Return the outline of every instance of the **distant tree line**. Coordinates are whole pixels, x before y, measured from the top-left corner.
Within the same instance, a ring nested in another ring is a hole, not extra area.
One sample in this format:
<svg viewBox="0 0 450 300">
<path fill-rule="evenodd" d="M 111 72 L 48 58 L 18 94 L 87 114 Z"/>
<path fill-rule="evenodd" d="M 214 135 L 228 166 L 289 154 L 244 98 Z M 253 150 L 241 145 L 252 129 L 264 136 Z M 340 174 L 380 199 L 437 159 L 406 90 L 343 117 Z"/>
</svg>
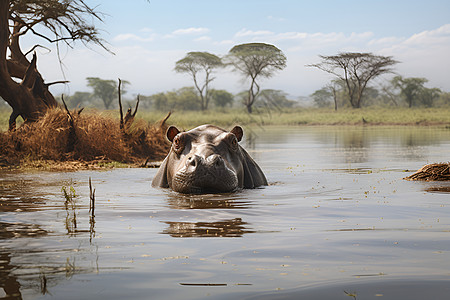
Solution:
<svg viewBox="0 0 450 300">
<path fill-rule="evenodd" d="M 140 101 L 142 108 L 163 111 L 184 110 L 199 111 L 204 110 L 204 98 L 202 102 L 200 91 L 195 86 L 191 86 L 146 96 L 140 94 Z M 90 107 L 102 109 L 112 109 L 117 107 L 118 86 L 116 81 L 107 79 L 102 79 L 95 77 L 87 77 L 88 86 L 92 88 L 92 92 L 76 92 L 72 95 L 63 97 L 70 108 L 83 107 Z M 244 91 L 237 94 L 233 94 L 225 90 L 209 89 L 208 96 L 209 109 L 222 110 L 229 108 L 247 107 L 248 91 Z M 268 89 L 259 91 L 260 100 L 254 105 L 254 110 L 275 109 L 280 110 L 284 108 L 290 108 L 296 105 L 297 101 L 289 99 L 287 94 L 282 91 Z M 127 105 L 131 107 L 136 99 L 124 98 L 123 102 Z M 129 84 L 128 80 L 121 83 Z M 126 91 L 122 89 L 124 95 Z"/>
<path fill-rule="evenodd" d="M 450 106 L 450 92 L 444 92 L 437 88 L 429 88 L 424 85 L 429 81 L 424 78 L 414 78 L 416 77 L 407 78 L 397 75 L 384 84 L 377 87 L 367 86 L 361 96 L 361 107 L 376 106 L 382 106 L 417 107 L 446 107 Z M 334 107 L 334 109 L 352 107 L 348 94 L 345 82 L 343 80 L 335 79 L 330 82 L 326 85 L 309 96 L 313 99 L 315 107 Z"/>
</svg>

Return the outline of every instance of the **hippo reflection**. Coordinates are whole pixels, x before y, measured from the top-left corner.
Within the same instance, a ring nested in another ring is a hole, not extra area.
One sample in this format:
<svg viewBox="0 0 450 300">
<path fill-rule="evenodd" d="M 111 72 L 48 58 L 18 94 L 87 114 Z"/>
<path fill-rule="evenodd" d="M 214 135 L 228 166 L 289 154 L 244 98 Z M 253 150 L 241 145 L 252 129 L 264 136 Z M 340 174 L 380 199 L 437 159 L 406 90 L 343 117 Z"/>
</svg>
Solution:
<svg viewBox="0 0 450 300">
<path fill-rule="evenodd" d="M 172 235 L 170 236 L 174 237 L 240 237 L 247 233 L 253 233 L 257 232 L 246 228 L 247 222 L 243 222 L 241 218 L 234 218 L 236 219 L 225 220 L 213 222 L 197 222 L 193 223 L 189 222 L 164 222 L 170 226 L 161 233 Z"/>
<path fill-rule="evenodd" d="M 168 140 L 172 142 L 172 147 L 153 180 L 152 185 L 156 187 L 170 188 L 180 193 L 217 193 L 232 192 L 244 188 L 251 189 L 267 184 L 267 180 L 258 165 L 238 143 L 242 139 L 243 131 L 240 126 L 235 126 L 230 132 L 212 125 L 203 125 L 186 132 L 181 132 L 174 126 L 169 127 L 166 133 Z"/>
</svg>

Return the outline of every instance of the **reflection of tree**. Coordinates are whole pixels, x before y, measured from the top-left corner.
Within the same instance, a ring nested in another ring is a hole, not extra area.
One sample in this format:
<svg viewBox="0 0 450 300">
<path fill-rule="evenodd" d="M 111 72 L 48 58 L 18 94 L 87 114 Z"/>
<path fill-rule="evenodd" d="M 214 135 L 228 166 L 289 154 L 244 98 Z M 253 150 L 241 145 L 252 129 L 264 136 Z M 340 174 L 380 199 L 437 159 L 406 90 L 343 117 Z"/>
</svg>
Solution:
<svg viewBox="0 0 450 300">
<path fill-rule="evenodd" d="M 366 136 L 366 130 L 360 131 L 352 131 L 342 132 L 343 134 L 341 138 L 341 142 L 344 149 L 344 154 L 346 163 L 362 163 L 368 161 L 368 140 Z"/>
<path fill-rule="evenodd" d="M 14 276 L 12 272 L 15 268 L 15 266 L 11 265 L 11 254 L 7 253 L 0 252 L 0 289 L 2 289 L 6 295 L 3 296 L 2 299 L 22 299 L 20 291 L 21 286 L 16 276 Z"/>
<path fill-rule="evenodd" d="M 12 264 L 11 261 L 12 254 L 8 252 L 4 252 L 4 249 L 0 249 L 0 288 L 2 288 L 6 294 L 2 299 L 22 299 L 20 289 L 21 285 L 18 280 L 17 276 L 15 276 L 13 271 L 19 267 Z M 0 222 L 0 241 L 16 238 L 31 237 L 36 237 L 45 235 L 48 233 L 35 224 L 11 223 Z"/>
<path fill-rule="evenodd" d="M 246 229 L 245 225 L 249 223 L 243 222 L 240 218 L 233 219 L 214 222 L 164 222 L 170 226 L 161 233 L 172 235 L 170 236 L 174 237 L 240 237 L 246 233 L 253 233 L 256 231 Z"/>
<path fill-rule="evenodd" d="M 7 212 L 16 211 L 19 209 L 22 211 L 30 211 L 40 209 L 45 200 L 41 197 L 34 191 L 31 190 L 32 185 L 29 181 L 21 180 L 12 180 L 6 179 L 0 181 L 0 212 Z"/>
</svg>

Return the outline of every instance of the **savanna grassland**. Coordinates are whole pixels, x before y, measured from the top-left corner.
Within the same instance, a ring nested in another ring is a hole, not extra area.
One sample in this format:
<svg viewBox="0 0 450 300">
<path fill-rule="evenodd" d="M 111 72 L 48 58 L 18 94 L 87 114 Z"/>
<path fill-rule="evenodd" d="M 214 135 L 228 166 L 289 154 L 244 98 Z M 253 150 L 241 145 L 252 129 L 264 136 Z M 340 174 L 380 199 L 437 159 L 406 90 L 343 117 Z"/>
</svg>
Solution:
<svg viewBox="0 0 450 300">
<path fill-rule="evenodd" d="M 406 108 L 369 108 L 340 110 L 336 111 L 329 109 L 309 108 L 301 109 L 297 108 L 291 110 L 253 113 L 249 114 L 243 111 L 209 111 L 203 112 L 179 111 L 174 111 L 168 121 L 168 123 L 187 129 L 206 123 L 226 127 L 238 124 L 245 126 L 257 125 L 258 126 L 281 126 L 318 125 L 347 125 L 351 126 L 366 125 L 396 125 L 427 126 L 450 126 L 450 108 L 414 108 L 410 109 Z M 140 113 L 139 117 L 149 122 L 155 122 L 162 119 L 166 114 L 163 112 L 155 112 L 145 111 Z"/>
<path fill-rule="evenodd" d="M 280 111 L 262 111 L 249 114 L 243 110 L 211 110 L 202 112 L 198 111 L 173 111 L 166 123 L 188 129 L 203 124 L 212 124 L 225 127 L 238 124 L 245 126 L 257 125 L 260 126 L 280 126 L 284 125 L 288 126 L 309 125 L 347 125 L 351 126 L 360 125 L 396 125 L 427 126 L 450 126 L 450 108 L 438 107 L 440 108 L 397 108 L 393 107 L 383 108 L 372 108 L 350 109 L 351 108 L 335 111 L 331 109 L 317 108 L 298 108 Z M 161 121 L 167 114 L 167 112 L 159 111 L 149 111 L 142 110 L 137 114 L 136 118 L 150 123 L 155 123 Z M 8 127 L 8 120 L 10 112 L 7 108 L 0 110 L 0 131 L 6 131 Z M 82 114 L 97 114 L 118 119 L 119 115 L 117 111 L 87 111 Z"/>
</svg>

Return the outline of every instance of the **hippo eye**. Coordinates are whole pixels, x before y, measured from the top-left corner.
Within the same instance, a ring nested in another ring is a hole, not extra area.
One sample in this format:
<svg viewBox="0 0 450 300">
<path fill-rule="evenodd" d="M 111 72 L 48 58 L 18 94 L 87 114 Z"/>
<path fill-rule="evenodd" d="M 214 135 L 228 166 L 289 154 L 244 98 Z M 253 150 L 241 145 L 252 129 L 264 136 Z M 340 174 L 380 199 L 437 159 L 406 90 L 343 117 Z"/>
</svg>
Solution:
<svg viewBox="0 0 450 300">
<path fill-rule="evenodd" d="M 173 141 L 173 145 L 175 152 L 179 154 L 182 150 L 183 148 L 183 144 L 180 136 L 176 136 Z"/>
<path fill-rule="evenodd" d="M 236 150 L 238 145 L 238 143 L 237 139 L 234 135 L 230 135 L 228 138 L 229 145 L 231 146 L 231 149 Z"/>
</svg>

